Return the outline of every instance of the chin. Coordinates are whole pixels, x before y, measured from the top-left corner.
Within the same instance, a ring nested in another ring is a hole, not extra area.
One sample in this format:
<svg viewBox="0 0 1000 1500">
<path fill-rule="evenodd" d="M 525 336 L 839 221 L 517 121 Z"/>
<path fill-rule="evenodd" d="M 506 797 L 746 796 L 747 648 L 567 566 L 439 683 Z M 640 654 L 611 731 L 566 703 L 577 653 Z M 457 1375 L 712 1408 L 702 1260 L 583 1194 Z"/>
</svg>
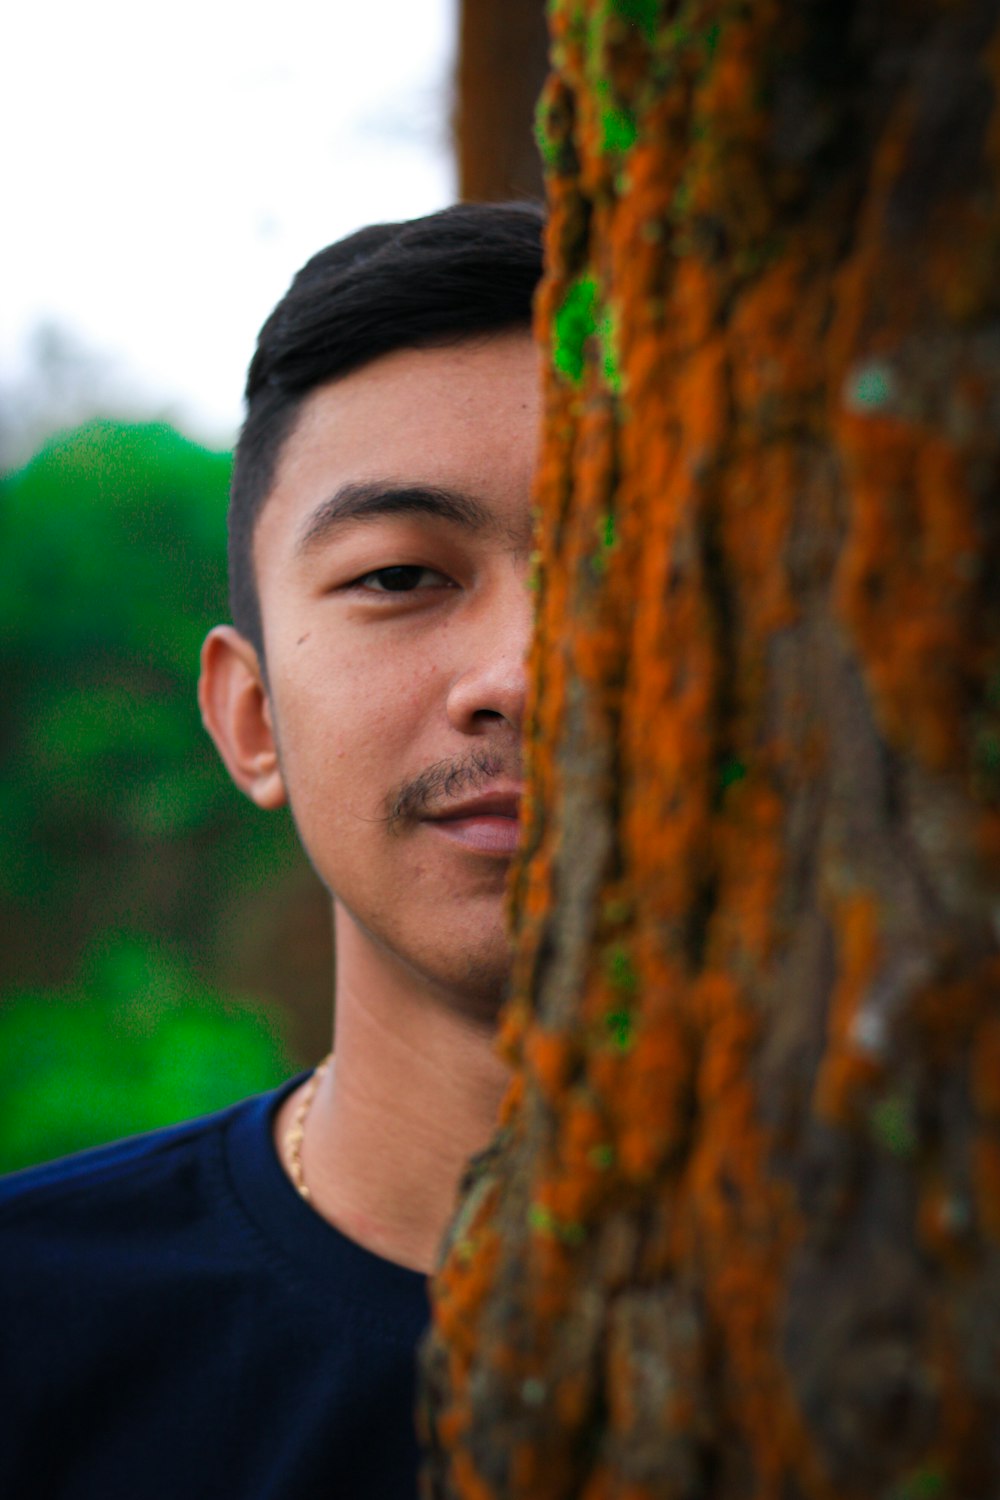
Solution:
<svg viewBox="0 0 1000 1500">
<path fill-rule="evenodd" d="M 511 970 L 510 950 L 505 947 L 502 954 L 463 955 L 463 962 L 446 974 L 439 973 L 436 977 L 448 1008 L 481 1025 L 495 1025 L 500 1011 L 507 997 Z"/>
<path fill-rule="evenodd" d="M 443 1008 L 480 1026 L 493 1026 L 507 997 L 512 967 L 512 948 L 499 911 L 487 921 L 455 923 L 449 928 L 440 922 L 440 913 L 421 912 L 419 920 L 389 923 L 385 917 L 399 915 L 396 911 L 363 912 L 352 908 L 339 892 L 335 898 L 337 909 L 360 936 L 412 973 L 417 989 L 435 998 Z"/>
<path fill-rule="evenodd" d="M 458 955 L 441 956 L 436 963 L 429 955 L 419 966 L 441 994 L 444 1002 L 449 1009 L 481 1025 L 494 1025 L 508 994 L 512 965 L 512 956 L 509 942 L 504 938 L 483 945 L 478 951 L 466 948 Z"/>
</svg>

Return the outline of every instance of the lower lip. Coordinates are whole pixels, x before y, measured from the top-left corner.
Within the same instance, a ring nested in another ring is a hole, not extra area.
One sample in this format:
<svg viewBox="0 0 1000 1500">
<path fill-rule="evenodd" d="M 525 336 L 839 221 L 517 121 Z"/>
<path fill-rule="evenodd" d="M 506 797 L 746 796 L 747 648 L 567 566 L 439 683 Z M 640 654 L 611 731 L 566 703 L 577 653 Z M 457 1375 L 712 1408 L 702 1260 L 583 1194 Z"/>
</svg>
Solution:
<svg viewBox="0 0 1000 1500">
<path fill-rule="evenodd" d="M 519 824 L 516 819 L 504 816 L 483 814 L 461 818 L 432 820 L 427 825 L 464 848 L 478 852 L 497 856 L 510 857 L 516 851 L 519 840 Z"/>
</svg>

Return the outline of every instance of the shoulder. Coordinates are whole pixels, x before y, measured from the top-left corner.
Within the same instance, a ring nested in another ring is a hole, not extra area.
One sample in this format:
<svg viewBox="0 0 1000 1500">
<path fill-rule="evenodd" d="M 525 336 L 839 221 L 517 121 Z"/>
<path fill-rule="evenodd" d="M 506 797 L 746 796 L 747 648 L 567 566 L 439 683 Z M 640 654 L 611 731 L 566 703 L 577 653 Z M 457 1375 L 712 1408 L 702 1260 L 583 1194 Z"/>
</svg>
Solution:
<svg viewBox="0 0 1000 1500">
<path fill-rule="evenodd" d="M 221 1154 L 221 1142 L 227 1130 L 242 1114 L 269 1109 L 275 1094 L 248 1099 L 211 1115 L 121 1140 L 0 1178 L 0 1236 L 30 1225 L 39 1226 L 53 1219 L 65 1224 L 76 1218 L 102 1219 L 119 1199 L 133 1199 L 136 1192 L 148 1192 L 155 1201 L 170 1187 L 209 1169 L 212 1161 Z"/>
</svg>

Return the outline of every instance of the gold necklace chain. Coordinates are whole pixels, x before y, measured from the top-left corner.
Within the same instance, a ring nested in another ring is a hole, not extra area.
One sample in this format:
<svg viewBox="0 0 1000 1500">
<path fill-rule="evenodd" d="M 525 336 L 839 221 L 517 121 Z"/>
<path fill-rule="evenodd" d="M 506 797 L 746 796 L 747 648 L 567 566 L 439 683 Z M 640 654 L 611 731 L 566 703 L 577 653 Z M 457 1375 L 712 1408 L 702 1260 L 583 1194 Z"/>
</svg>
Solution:
<svg viewBox="0 0 1000 1500">
<path fill-rule="evenodd" d="M 331 1063 L 333 1054 L 329 1053 L 315 1069 L 305 1088 L 290 1125 L 285 1134 L 284 1142 L 288 1166 L 293 1184 L 303 1199 L 308 1200 L 311 1195 L 304 1178 L 301 1155 L 307 1119 L 319 1087 Z"/>
</svg>

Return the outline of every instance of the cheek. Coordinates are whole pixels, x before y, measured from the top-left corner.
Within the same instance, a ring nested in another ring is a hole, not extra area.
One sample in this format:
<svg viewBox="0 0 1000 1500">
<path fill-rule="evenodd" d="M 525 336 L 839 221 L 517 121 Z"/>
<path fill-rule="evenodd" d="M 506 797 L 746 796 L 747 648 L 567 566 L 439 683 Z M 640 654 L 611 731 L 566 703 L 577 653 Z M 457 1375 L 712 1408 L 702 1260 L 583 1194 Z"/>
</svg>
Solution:
<svg viewBox="0 0 1000 1500">
<path fill-rule="evenodd" d="M 296 672 L 285 671 L 278 703 L 278 725 L 283 770 L 294 813 L 304 828 L 320 812 L 326 825 L 345 827 L 379 815 L 384 795 L 444 753 L 428 731 L 434 717 L 439 675 L 437 666 L 400 661 L 400 653 L 387 650 L 353 662 L 298 656 Z"/>
</svg>

